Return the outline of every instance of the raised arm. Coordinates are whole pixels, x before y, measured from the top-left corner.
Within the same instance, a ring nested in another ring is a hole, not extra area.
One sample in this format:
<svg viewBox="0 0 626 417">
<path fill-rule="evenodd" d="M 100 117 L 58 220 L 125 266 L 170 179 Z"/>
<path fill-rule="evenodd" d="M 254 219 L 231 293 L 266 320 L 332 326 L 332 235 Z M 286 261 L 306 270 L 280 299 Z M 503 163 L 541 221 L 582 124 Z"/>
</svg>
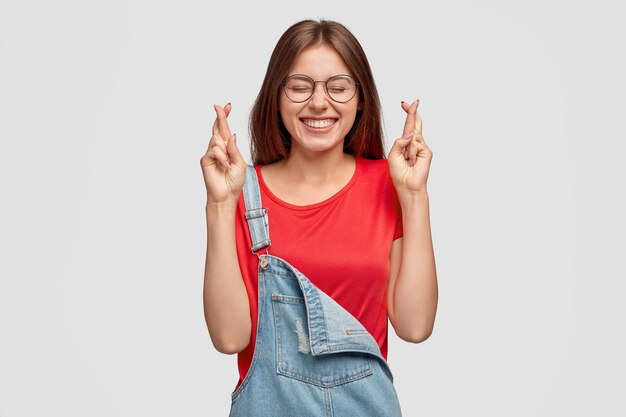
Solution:
<svg viewBox="0 0 626 417">
<path fill-rule="evenodd" d="M 201 165 L 207 190 L 206 218 L 207 222 L 207 248 L 204 279 L 203 299 L 205 319 L 213 345 L 220 353 L 231 354 L 239 352 L 246 348 L 250 342 L 252 325 L 251 321 L 248 295 L 243 281 L 237 255 L 235 236 L 235 218 L 237 202 L 241 193 L 245 175 L 246 164 L 236 145 L 236 135 L 231 135 L 227 120 L 231 107 L 230 103 L 223 108 L 215 106 L 217 117 L 213 126 L 212 136 L 207 152 L 201 159 Z"/>
<path fill-rule="evenodd" d="M 407 112 L 407 116 L 402 138 L 396 140 L 388 156 L 389 167 L 402 209 L 403 237 L 393 242 L 390 257 L 391 269 L 389 281 L 388 302 L 388 315 L 397 335 L 404 340 L 416 343 L 426 340 L 433 331 L 438 301 L 438 289 L 436 267 L 431 232 L 429 212 L 429 198 L 427 190 L 427 179 L 433 154 L 422 136 L 422 122 L 417 112 L 419 100 L 410 104 L 402 102 L 402 108 Z"/>
</svg>

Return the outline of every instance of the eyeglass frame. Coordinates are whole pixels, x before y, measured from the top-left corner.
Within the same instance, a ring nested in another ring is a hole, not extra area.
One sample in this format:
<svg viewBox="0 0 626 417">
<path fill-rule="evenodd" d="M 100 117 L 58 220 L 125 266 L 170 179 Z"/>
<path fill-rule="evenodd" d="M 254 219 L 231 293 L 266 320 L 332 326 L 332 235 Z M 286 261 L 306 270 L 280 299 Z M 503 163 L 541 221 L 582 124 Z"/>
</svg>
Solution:
<svg viewBox="0 0 626 417">
<path fill-rule="evenodd" d="M 353 77 L 347 74 L 339 74 L 332 76 L 325 81 L 321 80 L 317 81 L 313 79 L 305 74 L 293 74 L 288 76 L 279 84 L 283 86 L 283 89 L 286 97 L 291 101 L 295 103 L 303 103 L 311 99 L 315 92 L 316 84 L 320 82 L 324 83 L 324 90 L 327 96 L 333 101 L 337 103 L 344 104 L 352 100 L 356 95 L 358 88 L 361 84 Z M 347 77 L 354 81 L 355 85 L 355 91 L 353 96 L 349 99 L 345 101 L 338 101 L 333 98 L 329 93 L 327 87 L 327 83 L 332 79 L 339 76 Z M 287 93 L 286 88 L 286 84 L 288 79 L 296 76 L 302 76 L 307 78 L 312 81 L 314 85 L 310 95 L 307 99 L 300 101 L 296 101 L 291 98 Z"/>
</svg>

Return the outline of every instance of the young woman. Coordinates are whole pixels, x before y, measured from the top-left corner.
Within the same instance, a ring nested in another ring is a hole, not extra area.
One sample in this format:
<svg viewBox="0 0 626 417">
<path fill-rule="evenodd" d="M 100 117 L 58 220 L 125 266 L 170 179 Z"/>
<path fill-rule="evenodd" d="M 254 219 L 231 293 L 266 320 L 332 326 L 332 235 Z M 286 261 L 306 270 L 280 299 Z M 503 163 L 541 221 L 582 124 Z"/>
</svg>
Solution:
<svg viewBox="0 0 626 417">
<path fill-rule="evenodd" d="M 428 338 L 433 329 L 438 297 L 436 270 L 430 230 L 427 180 L 432 154 L 422 135 L 422 123 L 417 111 L 419 101 L 400 103 L 407 116 L 401 138 L 397 139 L 385 159 L 379 98 L 367 58 L 359 42 L 347 28 L 337 22 L 304 20 L 293 25 L 283 34 L 273 52 L 250 119 L 252 167 L 244 161 L 226 119 L 233 107 L 215 105 L 216 117 L 208 150 L 200 160 L 208 195 L 206 208 L 208 240 L 204 286 L 205 317 L 214 348 L 225 354 L 237 353 L 240 378 L 233 393 L 231 415 L 400 415 L 387 364 L 387 320 L 401 339 L 417 344 Z M 266 242 L 259 245 L 253 229 L 265 229 Z M 315 350 L 332 338 L 335 326 L 340 334 L 338 342 Z M 275 294 L 283 284 L 290 295 Z M 293 338 L 293 348 L 281 345 Z"/>
</svg>

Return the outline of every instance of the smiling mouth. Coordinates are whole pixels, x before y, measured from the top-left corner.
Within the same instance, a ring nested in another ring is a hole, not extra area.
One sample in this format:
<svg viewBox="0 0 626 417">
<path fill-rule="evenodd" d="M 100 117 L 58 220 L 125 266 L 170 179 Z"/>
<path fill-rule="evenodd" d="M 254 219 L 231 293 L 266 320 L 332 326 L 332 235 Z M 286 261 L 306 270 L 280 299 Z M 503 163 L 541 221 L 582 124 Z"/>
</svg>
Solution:
<svg viewBox="0 0 626 417">
<path fill-rule="evenodd" d="M 309 127 L 314 128 L 321 129 L 326 128 L 333 125 L 337 122 L 337 119 L 324 119 L 320 120 L 314 119 L 308 119 L 304 118 L 306 119 L 301 119 L 302 122 Z"/>
</svg>

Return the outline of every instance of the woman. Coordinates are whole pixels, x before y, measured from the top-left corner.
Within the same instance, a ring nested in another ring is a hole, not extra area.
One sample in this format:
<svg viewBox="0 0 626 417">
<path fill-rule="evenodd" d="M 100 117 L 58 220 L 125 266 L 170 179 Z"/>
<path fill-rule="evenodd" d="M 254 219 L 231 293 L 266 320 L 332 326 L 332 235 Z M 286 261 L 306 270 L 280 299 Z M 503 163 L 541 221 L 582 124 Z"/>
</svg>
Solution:
<svg viewBox="0 0 626 417">
<path fill-rule="evenodd" d="M 261 321 L 278 339 L 281 313 L 275 309 L 262 316 L 260 307 L 263 266 L 272 255 L 281 258 L 303 274 L 300 285 L 310 282 L 341 309 L 358 320 L 376 347 L 376 369 L 386 369 L 388 317 L 398 337 L 416 344 L 428 338 L 433 328 L 438 296 L 435 263 L 430 232 L 427 180 L 432 154 L 422 138 L 422 124 L 417 112 L 419 101 L 400 104 L 407 114 L 402 137 L 395 141 L 386 160 L 383 151 L 380 105 L 370 66 L 358 40 L 343 26 L 337 22 L 307 20 L 294 24 L 282 35 L 271 56 L 264 82 L 251 114 L 251 152 L 254 166 L 246 166 L 226 120 L 233 106 L 215 106 L 216 118 L 207 153 L 200 159 L 208 194 L 206 207 L 208 238 L 204 290 L 205 317 L 213 344 L 219 352 L 238 355 L 240 378 L 233 396 L 233 405 L 238 399 L 253 370 L 266 365 L 269 370 L 253 388 L 260 408 L 246 411 L 255 415 L 272 415 L 262 404 L 280 404 L 281 411 L 273 415 L 316 414 L 317 406 L 341 416 L 341 407 L 354 411 L 365 403 L 366 415 L 399 415 L 399 409 L 375 410 L 376 404 L 392 400 L 395 392 L 384 390 L 371 378 L 333 384 L 302 377 L 297 386 L 271 376 L 276 365 L 270 356 L 259 356 L 258 347 L 282 343 L 262 335 L 264 343 L 259 343 Z M 253 253 L 248 201 L 243 194 L 244 183 L 258 185 L 260 202 L 269 216 L 271 245 Z M 301 355 L 314 353 L 312 323 L 297 321 L 284 337 L 295 337 Z M 362 355 L 356 359 L 345 353 L 341 361 L 365 360 Z M 353 389 L 341 396 L 338 387 Z M 375 396 L 378 389 L 390 398 Z"/>
</svg>

